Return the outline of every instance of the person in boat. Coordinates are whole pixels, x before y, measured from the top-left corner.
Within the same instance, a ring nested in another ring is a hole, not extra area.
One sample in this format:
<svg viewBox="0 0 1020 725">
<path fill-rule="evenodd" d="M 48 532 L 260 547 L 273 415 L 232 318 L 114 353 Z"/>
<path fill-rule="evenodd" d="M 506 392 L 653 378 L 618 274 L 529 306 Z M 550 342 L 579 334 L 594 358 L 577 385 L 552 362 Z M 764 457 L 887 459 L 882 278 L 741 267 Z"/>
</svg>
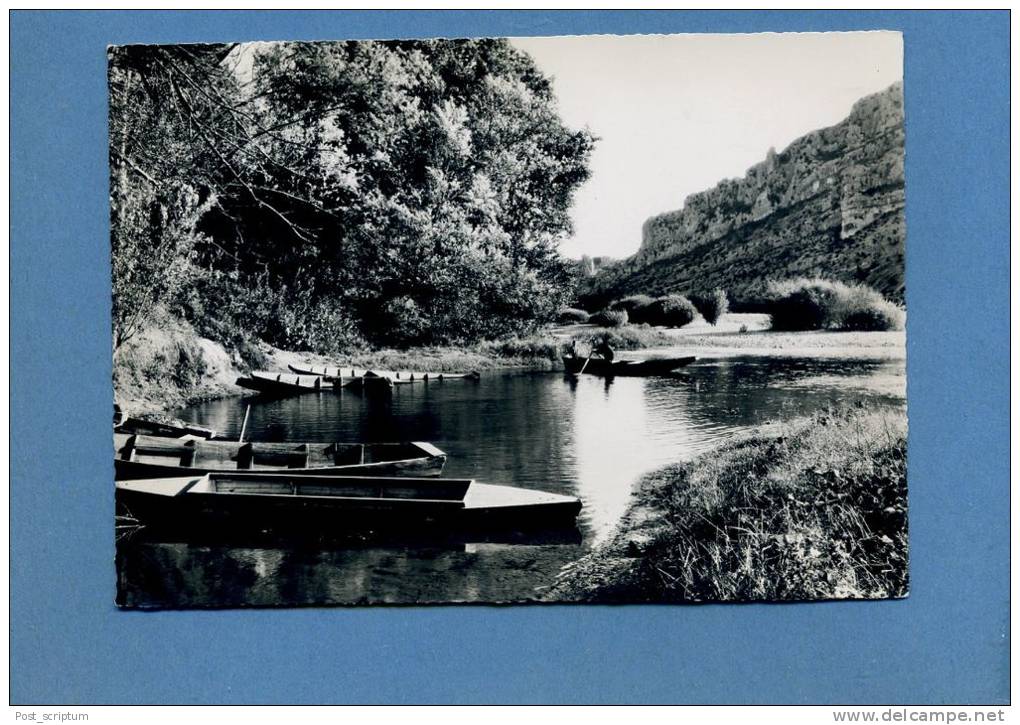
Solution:
<svg viewBox="0 0 1020 725">
<path fill-rule="evenodd" d="M 612 363 L 615 357 L 615 351 L 609 343 L 607 338 L 603 337 L 593 348 L 593 354 L 597 354 L 608 363 Z"/>
<path fill-rule="evenodd" d="M 575 359 L 581 357 L 578 349 L 577 340 L 572 338 L 568 351 L 568 356 Z"/>
</svg>

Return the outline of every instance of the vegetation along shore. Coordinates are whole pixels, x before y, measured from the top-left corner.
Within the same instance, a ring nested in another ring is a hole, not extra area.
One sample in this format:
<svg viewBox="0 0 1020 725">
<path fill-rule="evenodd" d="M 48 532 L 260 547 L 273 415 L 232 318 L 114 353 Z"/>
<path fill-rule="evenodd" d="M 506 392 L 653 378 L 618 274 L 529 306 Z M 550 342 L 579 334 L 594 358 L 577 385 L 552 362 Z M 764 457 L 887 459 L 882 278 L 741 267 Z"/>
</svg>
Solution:
<svg viewBox="0 0 1020 725">
<path fill-rule="evenodd" d="M 908 591 L 907 548 L 906 421 L 900 413 L 846 408 L 820 412 L 812 417 L 769 425 L 692 462 L 672 465 L 648 475 L 636 485 L 630 507 L 611 537 L 586 556 L 566 567 L 544 597 L 551 601 L 636 602 L 904 597 Z"/>
</svg>

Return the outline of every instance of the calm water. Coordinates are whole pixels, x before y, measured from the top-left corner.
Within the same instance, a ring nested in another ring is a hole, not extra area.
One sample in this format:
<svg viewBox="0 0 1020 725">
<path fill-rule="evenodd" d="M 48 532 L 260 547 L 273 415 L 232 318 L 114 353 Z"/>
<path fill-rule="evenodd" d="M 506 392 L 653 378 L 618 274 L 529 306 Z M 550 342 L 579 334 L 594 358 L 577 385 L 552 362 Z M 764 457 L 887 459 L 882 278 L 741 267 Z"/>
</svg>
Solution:
<svg viewBox="0 0 1020 725">
<path fill-rule="evenodd" d="M 739 357 L 699 361 L 672 378 L 618 378 L 611 382 L 588 375 L 575 380 L 558 373 L 488 373 L 479 382 L 463 381 L 398 386 L 391 394 L 323 393 L 272 401 L 253 398 L 232 398 L 196 405 L 175 414 L 237 438 L 248 402 L 252 404 L 246 439 L 273 441 L 358 441 L 428 440 L 450 454 L 444 475 L 576 495 L 584 502 L 577 530 L 535 540 L 383 543 L 370 541 L 327 548 L 279 544 L 246 546 L 134 540 L 119 546 L 119 572 L 122 602 L 137 606 L 256 606 L 332 603 L 499 602 L 533 599 L 563 567 L 608 534 L 625 509 L 632 485 L 646 472 L 712 449 L 752 425 L 808 413 L 834 402 L 867 401 L 874 405 L 904 406 L 905 362 Z"/>
</svg>

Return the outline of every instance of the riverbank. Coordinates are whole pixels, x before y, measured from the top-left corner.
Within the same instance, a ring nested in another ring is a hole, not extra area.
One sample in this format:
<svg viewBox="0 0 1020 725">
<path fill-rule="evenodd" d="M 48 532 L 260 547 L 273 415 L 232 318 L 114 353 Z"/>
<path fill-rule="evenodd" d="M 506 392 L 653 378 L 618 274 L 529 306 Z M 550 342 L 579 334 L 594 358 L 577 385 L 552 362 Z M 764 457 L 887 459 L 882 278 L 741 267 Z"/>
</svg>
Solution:
<svg viewBox="0 0 1020 725">
<path fill-rule="evenodd" d="M 473 346 L 423 347 L 404 350 L 389 349 L 359 350 L 341 356 L 328 356 L 305 351 L 288 351 L 259 342 L 242 353 L 199 335 L 187 322 L 163 316 L 158 322 L 143 330 L 114 354 L 114 399 L 128 414 L 167 421 L 167 411 L 207 400 L 251 393 L 235 384 L 236 379 L 254 369 L 288 372 L 290 365 L 333 365 L 390 370 L 422 370 L 440 372 L 481 372 L 503 369 L 560 370 L 564 341 L 546 332 L 498 341 L 483 342 Z M 654 342 L 669 343 L 665 336 L 643 331 L 627 335 L 626 345 L 633 347 Z"/>
<path fill-rule="evenodd" d="M 630 325 L 609 330 L 588 325 L 555 326 L 531 335 L 467 346 L 425 347 L 402 350 L 389 349 L 359 350 L 340 356 L 326 356 L 304 351 L 287 351 L 259 342 L 240 352 L 201 336 L 185 321 L 163 316 L 127 343 L 114 356 L 114 399 L 131 415 L 157 415 L 201 401 L 247 393 L 235 384 L 236 379 L 254 369 L 288 372 L 290 364 L 323 364 L 394 370 L 426 370 L 440 372 L 461 372 L 506 369 L 559 370 L 563 349 L 574 338 L 584 345 L 594 336 L 608 334 L 621 359 L 644 357 L 649 355 L 715 357 L 753 355 L 880 359 L 903 359 L 906 353 L 904 332 L 769 332 L 767 315 L 730 313 L 712 327 L 699 318 L 684 328 L 672 329 Z"/>
<path fill-rule="evenodd" d="M 872 359 L 879 360 L 906 359 L 906 339 L 904 331 L 875 332 L 844 332 L 822 331 L 783 332 L 769 330 L 770 315 L 753 313 L 727 313 L 713 327 L 699 317 L 682 328 L 652 328 L 668 337 L 670 341 L 658 346 L 667 348 L 658 354 L 689 354 L 701 357 L 723 357 L 746 355 Z M 573 325 L 555 328 L 554 332 L 565 337 L 585 334 L 587 325 Z"/>
<path fill-rule="evenodd" d="M 669 466 L 646 476 L 634 489 L 628 510 L 609 539 L 562 571 L 553 586 L 542 592 L 546 601 L 635 602 L 746 600 L 790 600 L 903 597 L 907 595 L 906 420 L 903 412 L 852 409 L 822 412 L 812 417 L 769 425 L 692 462 Z"/>
</svg>

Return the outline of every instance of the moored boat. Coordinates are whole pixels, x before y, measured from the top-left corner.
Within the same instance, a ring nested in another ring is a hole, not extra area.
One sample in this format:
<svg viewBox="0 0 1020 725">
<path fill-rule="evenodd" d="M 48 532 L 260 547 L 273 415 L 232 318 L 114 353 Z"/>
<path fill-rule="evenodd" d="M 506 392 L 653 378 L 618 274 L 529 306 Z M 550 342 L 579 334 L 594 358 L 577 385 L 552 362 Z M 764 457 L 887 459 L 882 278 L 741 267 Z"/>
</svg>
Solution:
<svg viewBox="0 0 1020 725">
<path fill-rule="evenodd" d="M 131 434 L 139 434 L 164 437 L 178 438 L 186 436 L 191 436 L 208 439 L 217 437 L 217 431 L 206 427 L 188 423 L 172 423 L 147 420 L 123 415 L 114 427 L 114 433 Z"/>
<path fill-rule="evenodd" d="M 629 360 L 615 361 L 608 361 L 601 358 L 588 358 L 577 356 L 563 356 L 564 369 L 571 374 L 587 373 L 604 376 L 645 376 L 666 375 L 695 361 L 697 357 L 691 356 L 672 358 L 652 358 L 634 361 Z"/>
<path fill-rule="evenodd" d="M 447 454 L 428 442 L 376 443 L 301 443 L 241 442 L 220 440 L 172 439 L 141 435 L 114 434 L 116 478 L 120 480 L 174 476 L 200 475 L 211 472 L 259 471 L 272 472 L 285 472 L 291 475 L 422 476 L 439 476 L 445 464 Z"/>
<path fill-rule="evenodd" d="M 506 526 L 518 529 L 573 524 L 582 506 L 576 497 L 526 489 L 485 484 L 467 479 L 378 478 L 351 476 L 303 476 L 237 472 L 116 482 L 117 500 L 146 526 L 187 527 L 212 520 L 226 527 L 257 530 L 321 530 L 334 533 L 344 529 L 367 530 L 424 526 L 446 528 L 491 528 Z"/>
<path fill-rule="evenodd" d="M 396 385 L 409 384 L 416 381 L 410 378 L 401 378 L 394 375 L 388 375 L 369 370 L 359 377 L 344 379 L 342 383 L 336 383 L 346 389 L 390 389 Z"/>
<path fill-rule="evenodd" d="M 334 390 L 334 385 L 332 381 L 316 375 L 300 375 L 259 371 L 255 371 L 246 376 L 239 377 L 236 382 L 237 385 L 269 395 L 290 395 L 300 393 L 326 391 Z"/>
<path fill-rule="evenodd" d="M 345 387 L 355 387 L 376 382 L 386 385 L 442 381 L 458 379 L 477 380 L 480 376 L 479 372 L 454 373 L 411 371 L 396 371 L 333 366 L 295 365 L 290 363 L 289 370 L 300 375 L 316 375 L 332 381 L 337 381 Z"/>
</svg>

